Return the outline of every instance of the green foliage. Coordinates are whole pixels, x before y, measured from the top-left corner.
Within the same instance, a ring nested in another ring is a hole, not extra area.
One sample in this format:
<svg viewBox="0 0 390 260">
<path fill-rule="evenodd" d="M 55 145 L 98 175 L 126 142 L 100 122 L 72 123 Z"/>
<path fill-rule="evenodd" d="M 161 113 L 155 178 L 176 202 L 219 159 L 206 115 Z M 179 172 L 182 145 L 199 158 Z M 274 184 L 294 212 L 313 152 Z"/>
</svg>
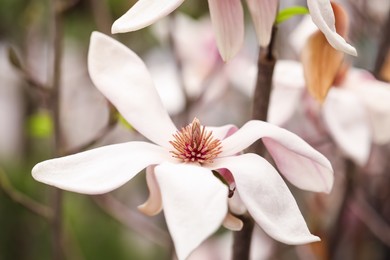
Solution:
<svg viewBox="0 0 390 260">
<path fill-rule="evenodd" d="M 293 17 L 298 15 L 302 15 L 309 14 L 309 10 L 305 7 L 301 6 L 294 6 L 292 7 L 286 8 L 280 11 L 277 15 L 275 23 L 278 24 L 280 24 L 289 19 Z"/>
<path fill-rule="evenodd" d="M 138 235 L 127 229 L 98 207 L 90 196 L 71 193 L 66 193 L 65 202 L 65 228 L 72 241 L 69 248 L 71 255 L 83 259 L 146 259 L 164 259 L 164 254 L 161 253 L 158 247 L 151 243 L 144 244 L 145 240 L 138 238 Z M 149 250 L 140 250 L 140 246 L 143 247 Z"/>
<path fill-rule="evenodd" d="M 53 122 L 50 113 L 47 111 L 41 111 L 37 113 L 32 115 L 28 118 L 27 127 L 28 135 L 32 137 L 39 138 L 43 138 L 51 136 L 53 133 Z"/>
</svg>

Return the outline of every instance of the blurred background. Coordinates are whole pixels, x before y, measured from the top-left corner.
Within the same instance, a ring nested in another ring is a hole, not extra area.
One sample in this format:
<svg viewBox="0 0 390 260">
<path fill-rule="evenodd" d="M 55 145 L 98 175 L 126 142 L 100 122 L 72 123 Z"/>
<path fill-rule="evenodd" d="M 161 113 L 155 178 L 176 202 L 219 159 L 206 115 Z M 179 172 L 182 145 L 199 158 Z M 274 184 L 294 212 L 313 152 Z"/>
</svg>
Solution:
<svg viewBox="0 0 390 260">
<path fill-rule="evenodd" d="M 0 0 L 0 259 L 53 259 L 53 237 L 58 223 L 52 220 L 58 195 L 53 188 L 33 180 L 31 170 L 36 163 L 62 154 L 70 154 L 102 145 L 142 139 L 108 104 L 89 79 L 87 68 L 87 56 L 90 34 L 94 29 L 110 35 L 111 24 L 129 9 L 136 0 Z M 223 63 L 217 52 L 210 23 L 207 1 L 187 0 L 170 16 L 142 30 L 113 36 L 132 49 L 143 58 L 151 72 L 164 103 L 178 127 L 186 125 L 195 115 L 206 125 L 219 125 L 233 123 L 240 126 L 250 118 L 251 106 L 251 91 L 254 86 L 254 78 L 232 74 L 247 63 L 255 67 L 259 50 L 250 17 L 245 6 L 246 29 L 244 46 L 237 58 L 227 64 Z M 315 194 L 291 188 L 312 233 L 321 237 L 324 242 L 295 247 L 277 243 L 259 230 L 253 242 L 253 259 L 390 259 L 390 148 L 389 143 L 371 144 L 369 161 L 353 170 L 355 175 L 351 178 L 349 161 L 333 140 L 327 140 L 325 144 L 313 141 L 313 137 L 324 133 L 311 133 L 312 127 L 298 110 L 284 126 L 299 134 L 328 157 L 335 168 L 336 183 L 331 195 Z M 62 250 L 66 259 L 173 259 L 173 247 L 161 213 L 154 217 L 145 217 L 135 209 L 149 196 L 142 172 L 133 180 L 109 195 L 89 196 L 66 192 L 61 195 L 62 207 Z M 386 0 L 343 0 L 343 4 L 350 17 L 349 42 L 358 49 L 359 56 L 355 58 L 347 57 L 352 65 L 378 74 L 378 60 L 383 60 L 380 67 L 384 67 L 388 50 L 383 52 L 385 40 L 389 41 L 389 16 L 390 2 Z M 232 241 L 231 232 L 222 228 L 193 254 L 191 259 L 229 259 Z M 303 17 L 294 17 L 280 25 L 277 40 L 277 59 L 289 59 L 299 61 L 300 56 L 292 47 L 290 36 Z M 53 101 L 46 90 L 52 86 L 55 73 L 56 45 L 53 32 L 58 33 L 61 41 L 60 92 L 60 122 L 53 121 Z M 295 5 L 306 5 L 306 1 L 280 0 L 280 9 Z M 54 137 L 58 122 L 61 130 L 60 151 Z M 61 22 L 56 21 L 53 12 L 54 8 L 61 13 Z M 386 71 L 382 69 L 382 79 L 386 79 Z M 357 201 L 349 194 L 359 194 Z"/>
</svg>

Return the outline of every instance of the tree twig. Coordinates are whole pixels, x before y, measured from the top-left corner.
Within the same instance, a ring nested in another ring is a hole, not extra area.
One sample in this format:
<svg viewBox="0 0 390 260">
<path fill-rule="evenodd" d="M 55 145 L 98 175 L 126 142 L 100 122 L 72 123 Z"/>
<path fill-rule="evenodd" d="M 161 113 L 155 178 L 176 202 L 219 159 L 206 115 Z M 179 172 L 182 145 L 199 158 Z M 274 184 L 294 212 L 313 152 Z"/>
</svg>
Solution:
<svg viewBox="0 0 390 260">
<path fill-rule="evenodd" d="M 272 86 L 272 81 L 273 73 L 276 62 L 276 58 L 274 54 L 274 45 L 277 29 L 274 25 L 272 32 L 270 45 L 267 48 L 260 51 L 258 59 L 258 70 L 257 79 L 253 102 L 252 119 L 266 121 L 267 117 L 270 97 Z M 234 233 L 233 252 L 233 260 L 245 260 L 249 259 L 252 234 L 253 233 L 254 221 L 250 216 L 242 215 L 244 216 L 237 216 L 243 221 L 244 225 L 242 230 Z M 261 141 L 257 141 L 248 149 L 252 152 L 264 157 L 266 154 L 266 149 Z"/>
<path fill-rule="evenodd" d="M 0 187 L 3 191 L 9 198 L 25 207 L 25 208 L 38 215 L 50 221 L 53 217 L 53 213 L 52 209 L 30 198 L 30 197 L 14 188 L 10 182 L 5 172 L 0 167 Z"/>
<path fill-rule="evenodd" d="M 152 224 L 151 222 L 146 220 L 141 214 L 131 210 L 125 205 L 109 194 L 91 196 L 95 203 L 100 207 L 108 214 L 114 218 L 122 224 L 132 230 L 145 237 L 154 243 L 164 248 L 170 248 L 172 244 L 168 242 L 171 241 L 169 234 L 165 231 Z"/>
<path fill-rule="evenodd" d="M 61 71 L 61 67 L 63 51 L 63 11 L 60 7 L 63 2 L 60 0 L 51 0 L 52 16 L 52 20 L 53 54 L 54 54 L 52 62 L 53 68 L 51 94 L 51 107 L 53 115 L 54 129 L 54 149 L 57 157 L 63 155 L 62 147 L 63 141 L 60 120 L 60 93 Z M 54 213 L 52 224 L 52 251 L 54 260 L 60 260 L 64 259 L 63 237 L 62 220 L 63 191 L 55 187 L 53 190 L 52 200 Z"/>
<path fill-rule="evenodd" d="M 86 150 L 91 147 L 95 145 L 113 130 L 113 128 L 117 125 L 116 122 L 112 123 L 111 120 L 104 128 L 100 130 L 98 134 L 92 139 L 86 143 L 82 144 L 82 145 L 72 149 L 70 149 L 64 152 L 65 155 L 68 155 L 78 153 L 82 151 Z"/>
<path fill-rule="evenodd" d="M 361 192 L 357 192 L 353 199 L 349 205 L 349 209 L 361 220 L 376 237 L 389 247 L 390 247 L 390 225 L 384 220 L 381 217 L 374 209 L 366 200 Z"/>
</svg>

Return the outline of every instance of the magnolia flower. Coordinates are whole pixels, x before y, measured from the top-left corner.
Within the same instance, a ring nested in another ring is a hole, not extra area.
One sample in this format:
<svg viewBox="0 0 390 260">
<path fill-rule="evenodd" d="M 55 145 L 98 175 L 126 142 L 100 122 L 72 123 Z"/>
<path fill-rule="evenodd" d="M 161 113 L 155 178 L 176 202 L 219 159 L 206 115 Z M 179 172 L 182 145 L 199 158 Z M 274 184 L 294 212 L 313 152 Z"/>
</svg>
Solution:
<svg viewBox="0 0 390 260">
<path fill-rule="evenodd" d="M 288 60 L 280 60 L 276 63 L 273 78 L 273 87 L 270 99 L 270 106 L 268 112 L 268 121 L 279 126 L 284 126 L 295 114 L 298 110 L 303 108 L 325 124 L 326 130 L 330 135 L 344 154 L 360 165 L 365 165 L 369 159 L 371 143 L 382 145 L 390 142 L 390 107 L 388 103 L 390 99 L 390 84 L 378 80 L 368 71 L 352 67 L 347 70 L 344 79 L 337 85 L 333 84 L 329 91 L 328 95 L 322 105 L 313 99 L 305 96 L 306 86 L 303 68 L 302 64 L 296 61 Z M 231 71 L 237 73 L 230 73 L 232 85 L 249 96 L 254 92 L 253 88 L 256 77 L 256 64 L 248 61 L 242 61 L 240 67 L 232 67 Z M 310 133 L 306 129 L 297 129 L 306 139 Z M 242 75 L 241 79 L 238 75 Z"/>
<path fill-rule="evenodd" d="M 227 61 L 237 54 L 242 45 L 244 37 L 244 21 L 243 8 L 240 0 L 208 0 L 210 14 L 216 36 L 217 45 L 223 60 Z M 139 0 L 136 4 L 129 9 L 124 15 L 115 21 L 112 27 L 112 33 L 122 33 L 137 30 L 146 27 L 172 12 L 182 4 L 185 0 Z M 352 55 L 356 55 L 356 49 L 350 45 L 336 32 L 334 14 L 329 0 L 307 0 L 308 7 L 313 20 L 320 30 L 325 34 L 327 39 L 332 46 L 337 49 Z M 272 28 L 277 13 L 278 5 L 278 0 L 247 0 L 247 4 L 254 24 L 259 44 L 262 46 L 267 46 L 270 40 Z"/>
<path fill-rule="evenodd" d="M 369 159 L 371 144 L 373 143 L 381 145 L 390 142 L 390 107 L 388 103 L 390 99 L 390 84 L 376 80 L 374 76 L 369 72 L 361 69 L 351 68 L 347 71 L 344 80 L 338 85 L 331 88 L 327 97 L 322 106 L 313 100 L 303 99 L 305 90 L 305 83 L 302 65 L 298 62 L 292 61 L 279 61 L 276 66 L 274 77 L 274 92 L 271 97 L 271 103 L 269 113 L 269 121 L 276 124 L 281 125 L 285 124 L 293 115 L 301 103 L 312 112 L 311 113 L 323 119 L 328 132 L 333 138 L 339 148 L 350 158 L 360 165 L 365 165 Z"/>
<path fill-rule="evenodd" d="M 149 199 L 138 209 L 149 215 L 156 215 L 163 209 L 168 228 L 172 236 L 179 260 L 184 259 L 202 242 L 219 228 L 222 223 L 236 230 L 242 226 L 241 222 L 230 214 L 228 206 L 229 194 L 234 193 L 233 197 L 240 196 L 242 202 L 255 221 L 273 238 L 288 244 L 300 244 L 316 241 L 320 239 L 310 233 L 295 201 L 287 186 L 275 168 L 263 158 L 255 154 L 239 154 L 255 141 L 261 138 L 282 174 L 293 184 L 300 188 L 318 192 L 329 192 L 333 184 L 333 170 L 328 160 L 296 135 L 271 124 L 260 121 L 249 121 L 239 130 L 230 124 L 220 127 L 205 127 L 196 119 L 190 124 L 178 131 L 164 109 L 146 67 L 140 58 L 125 46 L 111 38 L 95 31 L 91 37 L 88 59 L 89 73 L 95 85 L 133 127 L 154 143 L 138 141 L 111 145 L 76 154 L 39 163 L 32 170 L 33 177 L 38 181 L 70 191 L 88 194 L 97 194 L 111 191 L 123 185 L 146 167 L 146 178 L 150 193 Z M 220 171 L 220 178 L 225 178 L 226 185 L 217 176 Z M 235 191 L 228 189 L 235 184 Z"/>
<path fill-rule="evenodd" d="M 333 73 L 323 73 L 318 77 L 309 81 L 312 85 L 321 84 L 320 80 L 326 81 L 331 87 L 322 107 L 309 105 L 309 109 L 322 116 L 329 132 L 336 143 L 346 155 L 360 165 L 365 165 L 369 159 L 371 144 L 384 144 L 390 142 L 390 107 L 387 102 L 390 98 L 390 84 L 379 81 L 369 72 L 361 69 L 353 68 L 349 68 L 343 64 L 341 59 L 339 65 L 340 69 L 336 69 Z M 289 62 L 288 68 L 284 69 L 295 73 L 286 78 L 286 74 L 279 74 L 278 78 L 283 78 L 285 89 L 292 85 L 289 81 L 302 82 L 292 88 L 296 94 L 289 97 L 296 100 L 289 103 L 297 103 L 305 86 L 305 79 L 303 71 L 306 70 L 306 80 L 313 73 L 318 75 L 329 67 L 332 61 L 333 56 L 328 53 L 328 56 L 317 62 L 310 62 L 310 60 L 303 59 L 304 66 L 298 63 Z M 310 51 L 314 53 L 319 51 L 315 45 L 307 45 L 304 49 L 302 41 L 318 36 L 314 34 L 316 29 L 309 19 L 304 19 L 296 32 L 293 32 L 291 36 L 293 45 L 298 52 L 302 50 L 303 52 Z M 348 18 L 340 9 L 335 19 L 347 30 Z M 274 113 L 271 117 L 273 120 L 280 121 L 280 114 Z M 272 109 L 277 107 L 279 102 L 275 102 Z M 294 107 L 290 107 L 283 110 L 294 110 Z M 297 40 L 299 37 L 301 41 Z"/>
</svg>

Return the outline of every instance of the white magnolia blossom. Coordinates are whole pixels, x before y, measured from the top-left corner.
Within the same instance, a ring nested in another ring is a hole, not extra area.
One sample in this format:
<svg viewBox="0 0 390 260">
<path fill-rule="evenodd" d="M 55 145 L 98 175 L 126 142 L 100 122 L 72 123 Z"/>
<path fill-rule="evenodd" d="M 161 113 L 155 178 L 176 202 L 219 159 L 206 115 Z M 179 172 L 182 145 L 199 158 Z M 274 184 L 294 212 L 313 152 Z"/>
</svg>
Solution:
<svg viewBox="0 0 390 260">
<path fill-rule="evenodd" d="M 226 61 L 235 56 L 242 46 L 244 38 L 244 14 L 241 0 L 208 0 L 209 9 L 211 18 L 216 36 L 217 45 L 223 59 Z M 112 33 L 122 33 L 141 29 L 153 23 L 169 14 L 182 4 L 185 0 L 138 0 L 125 14 L 115 21 L 112 27 Z M 336 31 L 334 14 L 329 0 L 307 0 L 307 4 L 312 18 L 317 27 L 324 33 L 328 41 L 334 48 L 352 55 L 356 55 L 356 49 L 347 43 Z M 246 0 L 252 18 L 260 46 L 267 46 L 270 40 L 272 28 L 277 12 L 279 0 Z"/>
<path fill-rule="evenodd" d="M 390 106 L 388 102 L 390 99 L 390 84 L 376 80 L 374 76 L 369 72 L 361 69 L 354 68 L 350 68 L 344 80 L 340 85 L 332 87 L 323 105 L 317 109 L 322 117 L 329 132 L 340 149 L 349 157 L 360 165 L 365 165 L 369 159 L 371 144 L 384 144 L 390 142 Z M 300 102 L 305 105 L 302 101 L 302 97 L 305 90 L 304 78 L 302 65 L 299 62 L 282 60 L 277 63 L 274 75 L 274 92 L 271 97 L 271 103 L 268 116 L 270 122 L 282 125 L 290 118 L 296 110 Z"/>
<path fill-rule="evenodd" d="M 263 158 L 255 154 L 240 154 L 243 150 L 261 137 L 279 170 L 291 183 L 300 188 L 317 192 L 330 192 L 333 184 L 333 170 L 328 160 L 295 134 L 268 123 L 260 121 L 249 121 L 240 130 L 230 124 L 220 127 L 202 127 L 196 118 L 192 124 L 178 131 L 165 110 L 154 87 L 153 82 L 145 65 L 139 57 L 125 46 L 104 34 L 94 32 L 91 37 L 88 59 L 88 67 L 91 78 L 95 85 L 133 127 L 154 143 L 138 141 L 111 145 L 64 157 L 49 160 L 36 164 L 31 173 L 36 180 L 66 190 L 88 194 L 98 194 L 111 191 L 123 185 L 145 168 L 147 182 L 150 193 L 149 199 L 138 209 L 149 215 L 156 215 L 163 209 L 168 228 L 172 237 L 179 259 L 184 259 L 209 236 L 215 232 L 223 223 L 234 229 L 240 229 L 242 223 L 230 214 L 228 204 L 231 185 L 235 185 L 234 197 L 239 196 L 246 209 L 260 227 L 273 238 L 288 244 L 300 244 L 316 241 L 320 239 L 310 233 L 294 198 L 277 170 Z M 213 174 L 220 172 L 222 176 L 231 176 L 225 179 L 229 187 Z"/>
</svg>

